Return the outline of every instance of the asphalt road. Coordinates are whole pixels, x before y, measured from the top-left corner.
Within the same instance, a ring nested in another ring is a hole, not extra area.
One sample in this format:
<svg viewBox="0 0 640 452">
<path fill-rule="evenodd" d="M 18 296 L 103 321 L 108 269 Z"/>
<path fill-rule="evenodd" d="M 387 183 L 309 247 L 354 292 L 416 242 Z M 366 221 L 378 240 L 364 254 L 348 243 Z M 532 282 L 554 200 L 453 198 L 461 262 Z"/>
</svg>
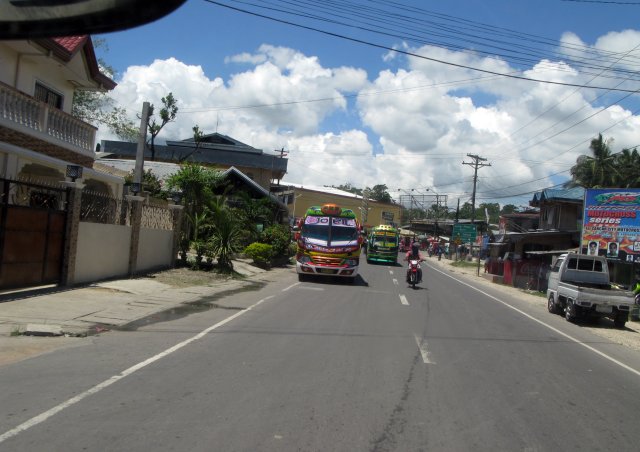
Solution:
<svg viewBox="0 0 640 452">
<path fill-rule="evenodd" d="M 111 332 L 76 347 L 0 368 L 0 450 L 207 451 L 301 451 L 637 450 L 640 439 L 636 418 L 640 410 L 640 362 L 637 352 L 610 343 L 556 317 L 529 311 L 530 307 L 483 288 L 483 293 L 435 269 L 425 269 L 425 282 L 414 291 L 404 283 L 404 268 L 364 264 L 356 285 L 317 280 L 299 283 L 293 273 L 257 292 L 233 294 L 234 309 L 205 311 L 123 332 Z"/>
</svg>

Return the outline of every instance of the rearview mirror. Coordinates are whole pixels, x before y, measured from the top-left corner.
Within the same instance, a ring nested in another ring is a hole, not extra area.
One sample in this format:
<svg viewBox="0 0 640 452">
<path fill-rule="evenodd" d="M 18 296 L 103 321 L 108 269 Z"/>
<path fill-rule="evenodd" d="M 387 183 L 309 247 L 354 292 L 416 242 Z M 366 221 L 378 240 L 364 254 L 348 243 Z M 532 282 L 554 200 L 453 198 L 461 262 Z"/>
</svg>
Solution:
<svg viewBox="0 0 640 452">
<path fill-rule="evenodd" d="M 168 14 L 183 4 L 187 0 L 165 0 L 159 1 L 137 0 L 8 0 L 0 2 L 0 39 L 26 39 L 103 33 L 122 30 L 151 22 Z"/>
</svg>

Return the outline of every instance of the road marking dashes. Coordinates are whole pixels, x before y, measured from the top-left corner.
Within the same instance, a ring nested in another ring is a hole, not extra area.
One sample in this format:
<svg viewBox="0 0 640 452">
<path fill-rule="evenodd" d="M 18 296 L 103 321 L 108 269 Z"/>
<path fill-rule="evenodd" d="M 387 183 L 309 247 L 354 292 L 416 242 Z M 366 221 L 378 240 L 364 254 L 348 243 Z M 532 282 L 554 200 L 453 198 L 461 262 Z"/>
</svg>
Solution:
<svg viewBox="0 0 640 452">
<path fill-rule="evenodd" d="M 422 357 L 423 362 L 426 364 L 435 364 L 435 362 L 432 362 L 429 358 L 430 353 L 427 348 L 427 343 L 416 334 L 414 334 L 414 337 L 417 345 Z"/>
</svg>

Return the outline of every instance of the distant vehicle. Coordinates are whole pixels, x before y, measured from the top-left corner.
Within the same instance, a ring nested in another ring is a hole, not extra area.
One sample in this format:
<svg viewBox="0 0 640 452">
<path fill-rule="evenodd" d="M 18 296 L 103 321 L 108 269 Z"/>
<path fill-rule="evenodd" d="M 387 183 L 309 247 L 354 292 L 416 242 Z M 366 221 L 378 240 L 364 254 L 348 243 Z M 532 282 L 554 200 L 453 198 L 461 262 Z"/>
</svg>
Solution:
<svg viewBox="0 0 640 452">
<path fill-rule="evenodd" d="M 612 319 L 616 328 L 623 328 L 628 318 L 631 308 L 634 304 L 634 293 L 613 288 L 610 283 L 607 261 L 604 257 L 569 253 L 560 255 L 549 273 L 547 295 L 549 313 L 564 314 L 566 319 L 573 322 L 580 318 L 599 317 L 607 317 Z"/>
<path fill-rule="evenodd" d="M 397 263 L 398 252 L 400 241 L 400 235 L 398 229 L 392 226 L 386 225 L 380 225 L 372 228 L 367 239 L 367 262 L 376 262 Z"/>
<path fill-rule="evenodd" d="M 310 275 L 345 277 L 352 283 L 357 275 L 361 249 L 360 226 L 357 221 L 355 213 L 350 209 L 344 209 L 334 204 L 326 204 L 322 206 L 311 206 L 300 221 L 300 230 L 296 234 L 297 247 L 296 262 L 296 269 L 300 282 Z"/>
</svg>

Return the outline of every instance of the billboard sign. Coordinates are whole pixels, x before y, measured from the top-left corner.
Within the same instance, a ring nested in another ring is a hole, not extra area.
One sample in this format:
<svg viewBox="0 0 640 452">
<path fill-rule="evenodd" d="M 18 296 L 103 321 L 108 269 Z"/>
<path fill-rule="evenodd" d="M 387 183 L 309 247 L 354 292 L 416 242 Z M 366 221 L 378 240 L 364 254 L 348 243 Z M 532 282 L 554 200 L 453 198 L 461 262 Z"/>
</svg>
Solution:
<svg viewBox="0 0 640 452">
<path fill-rule="evenodd" d="M 581 245 L 581 252 L 585 254 L 606 256 L 607 258 L 630 262 L 640 262 L 640 189 L 586 189 L 585 194 L 583 222 Z"/>
<path fill-rule="evenodd" d="M 476 226 L 475 224 L 463 224 L 457 223 L 453 225 L 452 239 L 456 244 L 475 242 L 477 237 Z"/>
</svg>

